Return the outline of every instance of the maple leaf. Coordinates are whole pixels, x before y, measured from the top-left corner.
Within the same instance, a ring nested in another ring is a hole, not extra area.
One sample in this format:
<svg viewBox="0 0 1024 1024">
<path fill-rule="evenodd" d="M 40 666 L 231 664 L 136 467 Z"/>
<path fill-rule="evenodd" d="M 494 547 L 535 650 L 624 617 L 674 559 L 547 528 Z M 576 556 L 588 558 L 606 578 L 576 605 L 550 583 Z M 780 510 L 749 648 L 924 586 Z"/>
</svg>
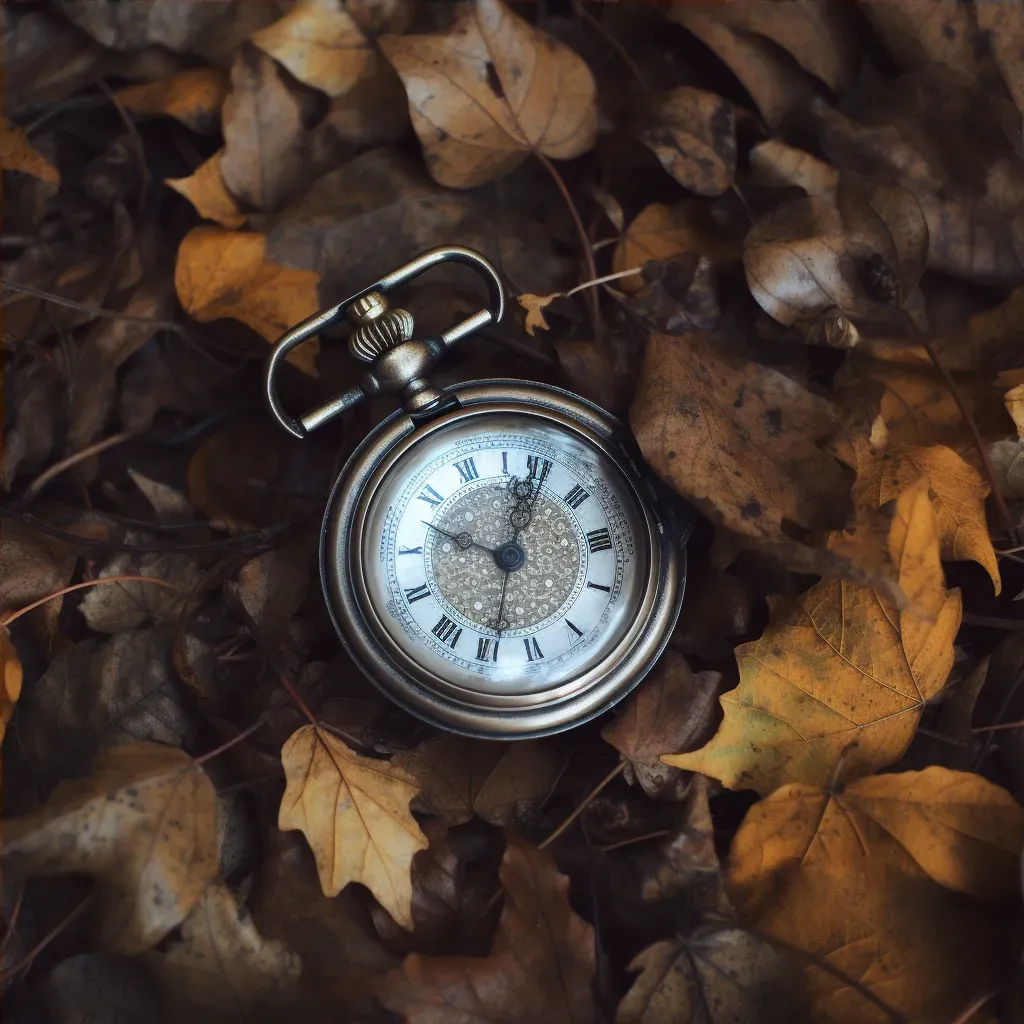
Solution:
<svg viewBox="0 0 1024 1024">
<path fill-rule="evenodd" d="M 30 144 L 27 137 L 22 129 L 5 118 L 0 117 L 0 169 L 24 172 L 49 183 L 60 184 L 60 173 L 37 149 Z"/>
<path fill-rule="evenodd" d="M 60 783 L 46 806 L 31 815 L 5 821 L 2 854 L 10 870 L 30 875 L 89 874 L 95 875 L 101 904 L 101 944 L 115 951 L 135 954 L 151 947 L 188 915 L 218 871 L 218 845 L 216 825 L 216 795 L 209 779 L 182 750 L 153 743 L 132 743 L 106 750 L 97 760 L 91 778 Z"/>
<path fill-rule="evenodd" d="M 910 743 L 925 703 L 942 688 L 953 662 L 953 640 L 960 623 L 960 593 L 944 589 L 936 516 L 928 496 L 926 480 L 900 494 L 888 538 L 890 559 L 912 607 L 900 613 L 889 599 L 862 585 L 843 582 L 821 582 L 799 597 L 769 599 L 770 621 L 761 639 L 736 648 L 741 684 L 720 698 L 725 716 L 713 740 L 698 752 L 666 757 L 666 763 L 719 778 L 730 788 L 753 788 L 765 795 L 788 781 L 826 785 L 841 765 L 844 779 L 864 775 L 896 760 Z"/>
<path fill-rule="evenodd" d="M 287 783 L 280 807 L 278 826 L 281 830 L 302 830 L 314 854 L 323 892 L 333 897 L 351 881 L 362 882 L 403 928 L 412 928 L 410 866 L 415 853 L 429 844 L 407 807 L 418 791 L 414 780 L 395 764 L 354 754 L 340 739 L 310 724 L 297 730 L 284 745 L 281 756 Z"/>
<path fill-rule="evenodd" d="M 979 776 L 932 766 L 920 772 L 878 775 L 832 791 L 799 784 L 786 785 L 750 809 L 733 842 L 726 884 L 742 921 L 831 963 L 848 976 L 859 979 L 910 1020 L 950 1019 L 1001 970 L 999 913 L 958 893 L 984 900 L 1019 899 L 1019 852 L 1024 839 L 1024 813 L 1008 793 Z M 812 967 L 808 972 L 813 1019 L 848 1024 L 878 1020 L 878 1009 L 841 981 Z"/>
<path fill-rule="evenodd" d="M 430 173 L 441 185 L 466 189 L 488 182 L 512 170 L 532 152 L 554 159 L 572 159 L 592 148 L 597 132 L 596 85 L 587 64 L 569 48 L 519 18 L 500 0 L 477 0 L 460 8 L 448 35 L 382 36 L 378 44 L 402 79 L 409 97 L 411 121 L 422 144 Z"/>
<path fill-rule="evenodd" d="M 506 901 L 490 956 L 486 957 L 432 957 L 415 954 L 406 958 L 400 970 L 390 972 L 375 986 L 377 996 L 385 1007 L 401 1014 L 409 1024 L 429 1024 L 443 1020 L 447 1024 L 483 1024 L 490 1021 L 505 1024 L 590 1024 L 597 1016 L 591 988 L 595 964 L 594 929 L 577 916 L 568 902 L 569 879 L 558 872 L 550 855 L 511 837 L 499 871 Z"/>
<path fill-rule="evenodd" d="M 127 87 L 117 91 L 114 98 L 127 110 L 139 116 L 172 116 L 196 132 L 212 132 L 219 128 L 221 108 L 229 89 L 229 80 L 221 69 L 201 67 L 186 69 L 168 78 Z"/>
<path fill-rule="evenodd" d="M 165 183 L 186 197 L 193 205 L 198 213 L 206 219 L 213 220 L 228 228 L 238 228 L 244 225 L 246 216 L 225 186 L 221 169 L 222 149 L 200 165 L 190 176 L 177 179 L 165 179 Z"/>
<path fill-rule="evenodd" d="M 234 232 L 220 228 L 198 227 L 192 229 L 180 243 L 175 270 L 175 285 L 179 300 L 186 311 L 201 323 L 222 318 L 234 318 L 245 323 L 270 342 L 276 342 L 284 332 L 319 309 L 317 290 L 319 277 L 315 272 L 282 267 L 266 259 L 267 237 L 257 232 Z M 307 374 L 315 375 L 315 362 L 318 343 L 306 343 L 290 355 L 289 359 Z"/>
</svg>

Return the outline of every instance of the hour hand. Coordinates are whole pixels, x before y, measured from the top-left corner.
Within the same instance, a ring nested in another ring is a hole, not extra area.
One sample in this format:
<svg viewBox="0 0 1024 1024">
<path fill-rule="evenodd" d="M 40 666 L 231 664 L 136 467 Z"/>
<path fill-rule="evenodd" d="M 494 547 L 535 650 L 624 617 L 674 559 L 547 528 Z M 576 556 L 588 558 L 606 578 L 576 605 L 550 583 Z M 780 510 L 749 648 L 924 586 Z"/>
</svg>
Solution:
<svg viewBox="0 0 1024 1024">
<path fill-rule="evenodd" d="M 494 556 L 496 549 L 485 546 L 475 541 L 469 532 L 463 532 L 456 534 L 443 529 L 425 520 L 421 520 L 427 527 L 453 540 L 461 550 L 465 550 L 471 547 L 475 547 L 488 553 Z"/>
</svg>

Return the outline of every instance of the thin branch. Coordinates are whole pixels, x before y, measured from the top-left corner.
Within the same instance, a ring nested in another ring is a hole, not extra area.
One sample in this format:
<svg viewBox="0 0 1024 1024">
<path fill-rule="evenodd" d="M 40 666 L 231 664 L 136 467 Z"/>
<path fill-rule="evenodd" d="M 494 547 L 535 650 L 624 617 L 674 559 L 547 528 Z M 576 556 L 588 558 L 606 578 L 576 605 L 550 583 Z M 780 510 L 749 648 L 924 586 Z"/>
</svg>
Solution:
<svg viewBox="0 0 1024 1024">
<path fill-rule="evenodd" d="M 997 731 L 1008 730 L 1024 727 L 1024 721 L 1016 721 L 1007 723 L 1001 723 L 980 727 L 972 727 L 971 732 L 976 734 L 983 733 L 989 733 Z"/>
<path fill-rule="evenodd" d="M 22 501 L 27 504 L 52 480 L 68 469 L 90 457 L 135 438 L 143 432 L 140 428 L 115 434 L 84 448 L 49 467 L 27 486 L 22 496 Z"/>
<path fill-rule="evenodd" d="M 4 983 L 27 967 L 31 965 L 36 956 L 64 931 L 90 906 L 94 899 L 94 894 L 90 893 L 63 919 L 40 940 L 35 946 L 13 965 L 0 973 L 0 983 Z"/>
<path fill-rule="evenodd" d="M 109 577 L 104 577 L 65 587 L 13 612 L 0 615 L 0 626 L 6 627 L 25 614 L 46 603 L 74 591 L 95 586 L 102 584 L 135 581 L 149 583 L 165 587 L 182 593 L 176 586 L 158 578 L 140 575 L 118 575 Z"/>
<path fill-rule="evenodd" d="M 254 724 L 212 750 L 194 759 L 194 765 L 201 766 L 234 746 L 243 742 L 265 725 L 266 714 L 261 714 Z"/>
<path fill-rule="evenodd" d="M 999 989 L 992 989 L 975 998 L 969 1005 L 962 1010 L 952 1022 L 952 1024 L 967 1024 L 976 1013 L 980 1010 L 998 994 Z"/>
<path fill-rule="evenodd" d="M 568 292 L 563 293 L 564 297 L 570 297 L 580 291 L 636 274 L 643 272 L 643 267 L 634 267 L 629 269 L 608 274 L 582 283 L 569 290 Z"/>
<path fill-rule="evenodd" d="M 17 899 L 9 917 L 6 922 L 6 926 L 3 938 L 0 942 L 0 957 L 4 953 L 9 943 L 16 933 L 15 930 L 24 901 L 26 887 L 24 881 L 22 881 L 19 888 Z"/>
<path fill-rule="evenodd" d="M 538 849 L 544 849 L 564 832 L 576 819 L 596 796 L 613 781 L 624 769 L 627 763 L 623 760 L 620 761 L 584 798 L 576 808 L 549 836 L 538 845 Z"/>
<path fill-rule="evenodd" d="M 636 844 L 649 841 L 667 836 L 672 834 L 672 829 L 663 829 L 613 843 L 599 848 L 601 853 L 605 853 L 624 848 Z"/>
</svg>

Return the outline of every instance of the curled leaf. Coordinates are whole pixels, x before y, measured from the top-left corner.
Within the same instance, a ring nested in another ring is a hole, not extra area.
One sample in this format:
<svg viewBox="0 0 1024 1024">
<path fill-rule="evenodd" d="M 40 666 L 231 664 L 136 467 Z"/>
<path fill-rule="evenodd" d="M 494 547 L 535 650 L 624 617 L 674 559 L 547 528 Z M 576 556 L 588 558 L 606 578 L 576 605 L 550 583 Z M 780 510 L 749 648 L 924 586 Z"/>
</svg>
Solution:
<svg viewBox="0 0 1024 1024">
<path fill-rule="evenodd" d="M 221 108 L 229 89 L 228 77 L 219 68 L 187 68 L 168 78 L 127 87 L 118 91 L 114 97 L 128 111 L 141 116 L 172 116 L 196 132 L 204 133 L 215 131 L 219 126 Z"/>
</svg>

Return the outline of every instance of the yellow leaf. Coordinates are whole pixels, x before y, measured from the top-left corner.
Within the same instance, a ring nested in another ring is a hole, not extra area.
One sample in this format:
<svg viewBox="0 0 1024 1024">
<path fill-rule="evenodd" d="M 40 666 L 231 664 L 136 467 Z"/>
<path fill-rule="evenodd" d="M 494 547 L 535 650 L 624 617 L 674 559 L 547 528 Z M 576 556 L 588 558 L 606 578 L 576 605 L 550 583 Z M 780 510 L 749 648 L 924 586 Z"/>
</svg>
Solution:
<svg viewBox="0 0 1024 1024">
<path fill-rule="evenodd" d="M 460 7 L 449 35 L 382 36 L 379 45 L 402 79 L 409 97 L 411 120 L 424 148 L 429 171 L 440 184 L 461 189 L 481 185 L 514 169 L 532 150 L 554 159 L 572 159 L 592 148 L 597 132 L 596 85 L 588 66 L 574 51 L 521 19 L 499 0 L 476 0 Z"/>
<path fill-rule="evenodd" d="M 282 799 L 278 823 L 280 830 L 301 829 L 313 851 L 323 892 L 334 897 L 351 881 L 363 883 L 399 924 L 411 930 L 411 864 L 414 854 L 429 844 L 409 810 L 409 803 L 419 788 L 407 773 L 386 761 L 367 758 L 353 753 L 340 739 L 309 724 L 296 731 L 284 745 L 281 756 L 286 778 L 286 790 Z"/>
<path fill-rule="evenodd" d="M 318 309 L 317 288 L 320 276 L 313 272 L 282 267 L 266 260 L 266 236 L 255 232 L 237 232 L 211 227 L 196 227 L 186 235 L 179 248 L 175 273 L 175 285 L 181 306 L 198 321 L 206 322 L 222 318 L 233 318 L 245 323 L 272 344 L 286 331 Z M 294 352 L 292 362 L 305 372 L 314 375 L 317 342 L 304 344 Z"/>
<path fill-rule="evenodd" d="M 284 17 L 253 34 L 250 41 L 287 68 L 297 79 L 334 97 L 346 94 L 360 81 L 376 73 L 378 60 L 375 50 L 340 0 L 301 0 Z"/>
<path fill-rule="evenodd" d="M 4 170 L 18 171 L 29 174 L 44 181 L 56 184 L 60 183 L 60 173 L 41 153 L 30 144 L 23 130 L 5 118 L 0 117 L 0 167 Z"/>
<path fill-rule="evenodd" d="M 742 922 L 825 960 L 846 974 L 861 981 L 910 1020 L 951 1020 L 972 996 L 986 988 L 987 972 L 999 972 L 999 915 L 976 900 L 1019 900 L 1019 854 L 1024 838 L 1024 813 L 1008 793 L 978 776 L 931 766 L 924 771 L 868 777 L 836 790 L 793 784 L 779 789 L 749 811 L 732 843 L 726 885 Z M 838 979 L 810 966 L 811 1020 L 856 1024 L 879 1021 L 878 1010 Z"/>
<path fill-rule="evenodd" d="M 219 164 L 224 150 L 220 150 L 197 168 L 192 175 L 179 179 L 165 179 L 166 183 L 188 199 L 202 217 L 215 221 L 229 228 L 238 228 L 244 225 L 246 217 L 224 184 Z"/>
<path fill-rule="evenodd" d="M 911 606 L 900 613 L 887 598 L 860 584 L 823 581 L 801 596 L 770 599 L 771 621 L 760 639 L 736 648 L 740 685 L 720 698 L 725 717 L 713 740 L 699 752 L 663 757 L 668 764 L 714 776 L 731 788 L 753 788 L 765 794 L 790 781 L 827 786 L 839 768 L 844 779 L 862 776 L 895 761 L 909 745 L 926 701 L 940 692 L 953 662 L 953 639 L 960 624 L 960 592 L 944 590 L 936 516 L 923 479 L 900 495 L 888 538 L 890 560 Z"/>
<path fill-rule="evenodd" d="M 997 596 L 1001 591 L 1000 571 L 986 522 L 985 503 L 990 488 L 979 473 L 950 448 L 940 445 L 891 447 L 875 456 L 865 444 L 859 454 L 854 495 L 855 503 L 873 509 L 895 498 L 923 475 L 928 479 L 930 497 L 936 513 L 942 557 L 949 560 L 974 560 L 988 572 Z"/>
<path fill-rule="evenodd" d="M 7 724 L 13 714 L 15 704 L 20 696 L 23 682 L 23 672 L 17 652 L 6 628 L 0 627 L 0 744 L 2 744 Z"/>
<path fill-rule="evenodd" d="M 182 750 L 155 743 L 138 742 L 107 749 L 95 764 L 91 778 L 61 783 L 45 807 L 33 814 L 4 822 L 3 852 L 6 868 L 30 875 L 90 874 L 96 877 L 101 906 L 101 942 L 106 948 L 127 954 L 139 953 L 153 946 L 186 918 L 218 871 L 218 835 L 216 825 L 216 794 L 209 779 Z"/>
<path fill-rule="evenodd" d="M 525 329 L 530 336 L 535 336 L 535 329 L 549 330 L 550 326 L 546 320 L 544 313 L 545 308 L 556 298 L 564 293 L 557 293 L 541 296 L 530 293 L 525 293 L 518 296 L 518 302 L 527 312 L 525 323 Z"/>
<path fill-rule="evenodd" d="M 123 88 L 115 94 L 116 99 L 128 111 L 141 116 L 172 116 L 196 132 L 210 132 L 218 129 L 221 108 L 229 88 L 228 78 L 220 69 L 209 67 L 185 69 L 167 78 Z"/>
</svg>

